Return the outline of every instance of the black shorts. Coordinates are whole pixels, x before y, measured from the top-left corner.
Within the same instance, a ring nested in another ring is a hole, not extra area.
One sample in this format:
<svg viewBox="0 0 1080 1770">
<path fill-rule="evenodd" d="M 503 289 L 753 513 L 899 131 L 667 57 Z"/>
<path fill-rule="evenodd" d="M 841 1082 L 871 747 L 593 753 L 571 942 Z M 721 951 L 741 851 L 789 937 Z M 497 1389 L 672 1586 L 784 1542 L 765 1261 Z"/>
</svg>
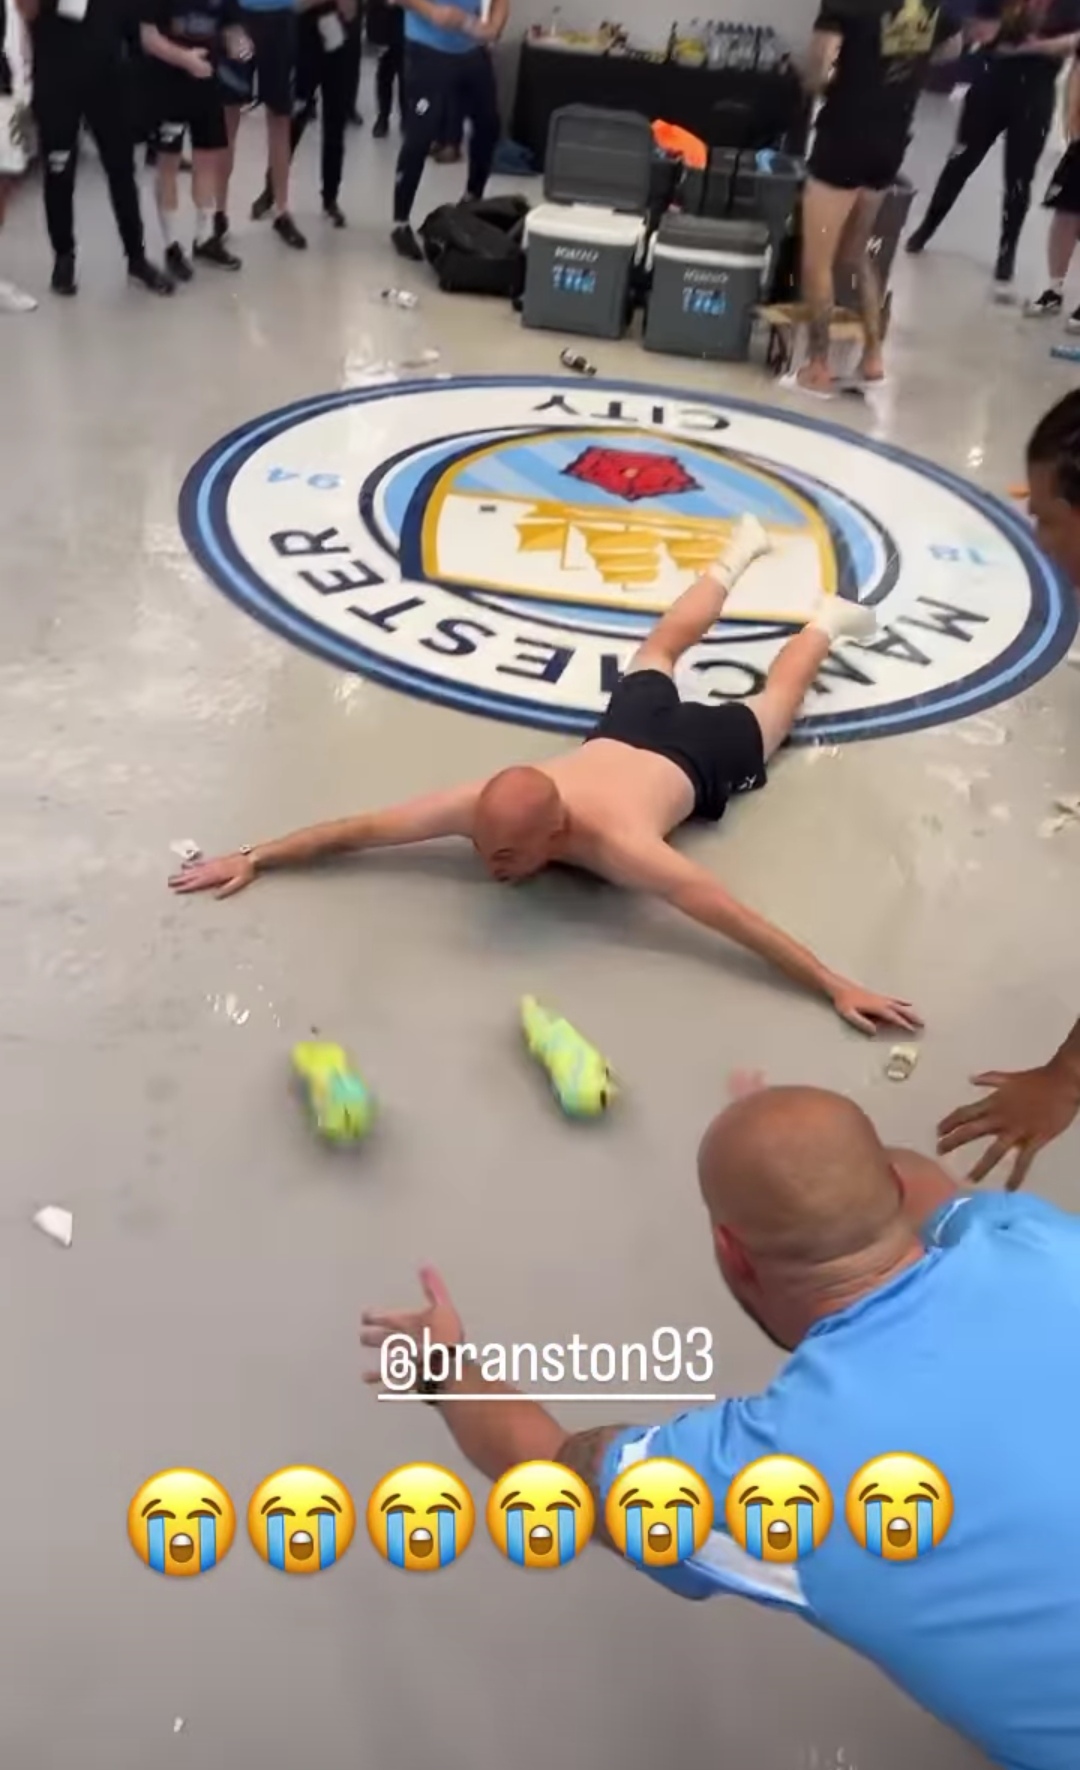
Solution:
<svg viewBox="0 0 1080 1770">
<path fill-rule="evenodd" d="M 216 78 L 201 80 L 162 62 L 150 71 L 151 143 L 160 154 L 181 154 L 185 137 L 189 134 L 192 150 L 209 152 L 224 149 L 227 144 L 222 92 Z"/>
<path fill-rule="evenodd" d="M 840 190 L 887 191 L 897 182 L 906 153 L 907 141 L 898 142 L 894 136 L 876 142 L 864 132 L 819 124 L 807 166 L 808 176 L 825 185 Z"/>
<path fill-rule="evenodd" d="M 1067 147 L 1053 174 L 1044 199 L 1044 207 L 1080 217 L 1080 142 L 1074 142 Z"/>
<path fill-rule="evenodd" d="M 712 821 L 720 820 L 731 795 L 765 786 L 767 777 L 761 728 L 751 708 L 737 701 L 708 705 L 683 702 L 672 679 L 660 670 L 630 672 L 612 693 L 607 709 L 586 741 L 603 737 L 666 757 L 683 770 L 695 790 L 695 816 Z"/>
<path fill-rule="evenodd" d="M 227 105 L 246 105 L 257 99 L 272 116 L 291 117 L 294 99 L 297 15 L 291 6 L 263 10 L 240 6 L 239 22 L 252 42 L 254 55 L 247 63 L 225 62 L 219 74 Z"/>
</svg>

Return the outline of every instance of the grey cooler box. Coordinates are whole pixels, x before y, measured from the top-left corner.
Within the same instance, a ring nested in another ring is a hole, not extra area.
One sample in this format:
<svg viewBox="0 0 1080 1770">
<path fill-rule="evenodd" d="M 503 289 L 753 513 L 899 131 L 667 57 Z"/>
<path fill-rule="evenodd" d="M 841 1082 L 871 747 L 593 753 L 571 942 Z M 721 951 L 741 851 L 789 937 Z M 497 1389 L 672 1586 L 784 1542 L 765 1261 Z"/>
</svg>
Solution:
<svg viewBox="0 0 1080 1770">
<path fill-rule="evenodd" d="M 632 273 L 644 254 L 653 157 L 652 131 L 647 117 L 572 105 L 554 113 L 550 123 L 544 182 L 545 203 L 529 212 L 525 225 L 526 273 L 522 308 L 526 326 L 615 339 L 623 335 L 629 316 Z"/>
<path fill-rule="evenodd" d="M 717 220 L 687 215 L 672 215 L 665 218 L 652 243 L 650 257 L 652 276 L 643 340 L 646 350 L 725 360 L 743 360 L 748 356 L 755 308 L 761 298 L 770 263 L 770 231 L 764 221 Z"/>
</svg>

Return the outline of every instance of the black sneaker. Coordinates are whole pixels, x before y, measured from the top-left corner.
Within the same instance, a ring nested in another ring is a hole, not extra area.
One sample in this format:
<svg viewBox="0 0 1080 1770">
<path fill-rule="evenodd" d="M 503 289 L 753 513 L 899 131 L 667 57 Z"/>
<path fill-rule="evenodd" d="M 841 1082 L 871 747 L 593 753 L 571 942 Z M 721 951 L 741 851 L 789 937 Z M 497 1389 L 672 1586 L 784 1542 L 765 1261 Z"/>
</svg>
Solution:
<svg viewBox="0 0 1080 1770">
<path fill-rule="evenodd" d="M 188 283 L 192 280 L 193 272 L 191 264 L 179 243 L 173 243 L 166 249 L 165 262 L 168 273 L 176 283 Z"/>
<path fill-rule="evenodd" d="M 55 259 L 51 280 L 51 289 L 55 294 L 65 297 L 73 297 L 77 292 L 76 267 L 75 254 L 59 254 Z"/>
<path fill-rule="evenodd" d="M 264 219 L 272 212 L 274 202 L 272 189 L 268 180 L 262 191 L 252 204 L 251 209 L 251 220 L 260 221 Z"/>
<path fill-rule="evenodd" d="M 354 108 L 351 112 L 348 118 L 348 122 L 352 127 L 361 128 L 364 126 L 364 117 Z"/>
<path fill-rule="evenodd" d="M 175 285 L 172 279 L 149 260 L 144 257 L 128 262 L 128 276 L 130 281 L 137 284 L 149 292 L 159 296 L 172 296 L 175 292 Z"/>
<path fill-rule="evenodd" d="M 1024 309 L 1025 317 L 1034 318 L 1055 318 L 1061 315 L 1063 308 L 1063 297 L 1060 292 L 1048 287 L 1039 296 L 1028 301 Z"/>
<path fill-rule="evenodd" d="M 275 232 L 284 244 L 295 250 L 304 250 L 307 246 L 307 241 L 290 215 L 284 214 L 274 218 L 273 227 Z"/>
<path fill-rule="evenodd" d="M 1065 328 L 1067 332 L 1073 334 L 1080 333 L 1080 306 L 1068 318 Z"/>
<path fill-rule="evenodd" d="M 323 214 L 331 222 L 335 229 L 344 229 L 347 224 L 345 216 L 336 200 L 323 203 Z"/>
<path fill-rule="evenodd" d="M 378 116 L 374 124 L 372 132 L 373 138 L 381 140 L 388 138 L 390 126 L 389 118 L 385 116 Z"/>
<path fill-rule="evenodd" d="M 424 261 L 424 254 L 412 228 L 408 221 L 394 225 L 391 236 L 391 240 L 395 250 L 404 259 L 419 263 Z"/>
<path fill-rule="evenodd" d="M 222 240 L 226 239 L 230 230 L 228 215 L 222 211 L 217 211 L 214 216 L 213 235 L 215 239 Z"/>
<path fill-rule="evenodd" d="M 929 236 L 920 228 L 915 228 L 905 241 L 905 251 L 910 255 L 921 255 L 929 241 Z"/>
<path fill-rule="evenodd" d="M 1015 260 L 1012 254 L 1000 252 L 995 266 L 993 280 L 993 295 L 995 300 L 1009 302 L 1013 297 L 1013 285 L 1015 277 Z"/>
<path fill-rule="evenodd" d="M 211 235 L 209 240 L 195 243 L 193 250 L 193 257 L 199 264 L 206 264 L 232 272 L 239 271 L 242 267 L 242 260 L 231 251 L 224 240 Z"/>
</svg>

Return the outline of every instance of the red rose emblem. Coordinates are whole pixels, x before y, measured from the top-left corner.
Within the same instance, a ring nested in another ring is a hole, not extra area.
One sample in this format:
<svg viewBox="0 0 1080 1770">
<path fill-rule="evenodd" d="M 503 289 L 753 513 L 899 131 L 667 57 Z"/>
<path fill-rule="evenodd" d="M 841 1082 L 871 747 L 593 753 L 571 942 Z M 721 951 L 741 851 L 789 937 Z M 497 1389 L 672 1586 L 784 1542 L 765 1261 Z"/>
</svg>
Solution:
<svg viewBox="0 0 1080 1770">
<path fill-rule="evenodd" d="M 565 473 L 632 503 L 637 501 L 702 489 L 675 456 L 662 456 L 650 453 L 591 446 L 566 469 Z"/>
</svg>

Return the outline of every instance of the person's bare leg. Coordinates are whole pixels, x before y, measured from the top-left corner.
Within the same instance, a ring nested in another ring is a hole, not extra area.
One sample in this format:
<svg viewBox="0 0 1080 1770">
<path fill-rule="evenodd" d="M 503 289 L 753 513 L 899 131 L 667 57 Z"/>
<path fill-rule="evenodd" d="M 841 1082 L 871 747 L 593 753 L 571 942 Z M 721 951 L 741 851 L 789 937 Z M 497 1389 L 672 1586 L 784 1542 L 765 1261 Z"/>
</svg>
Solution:
<svg viewBox="0 0 1080 1770">
<path fill-rule="evenodd" d="M 784 645 L 769 670 L 763 691 L 745 701 L 755 715 L 761 728 L 766 762 L 770 759 L 786 740 L 797 718 L 804 699 L 829 651 L 836 645 L 851 640 L 867 641 L 877 632 L 877 619 L 873 610 L 852 601 L 831 596 L 826 598 L 807 626 Z"/>
<path fill-rule="evenodd" d="M 686 651 L 699 642 L 719 618 L 728 594 L 741 575 L 756 558 L 769 551 L 771 542 L 755 517 L 743 517 L 735 528 L 727 545 L 713 566 L 672 604 L 634 655 L 626 674 L 649 670 L 657 670 L 672 676 L 677 661 Z"/>
<path fill-rule="evenodd" d="M 218 160 L 215 200 L 216 213 L 227 218 L 229 189 L 235 161 L 236 145 L 240 125 L 241 109 L 235 105 L 225 105 L 224 110 L 227 139 L 227 147 Z"/>
<path fill-rule="evenodd" d="M 1080 230 L 1080 217 L 1057 210 L 1052 214 L 1047 243 L 1048 272 L 1051 285 L 1064 286 Z"/>
<path fill-rule="evenodd" d="M 860 372 L 863 382 L 873 383 L 884 380 L 884 365 L 882 355 L 882 294 L 876 266 L 868 248 L 884 196 L 883 192 L 864 190 L 858 193 L 840 241 L 839 254 L 845 264 L 850 263 L 855 267 L 861 319 L 864 333 L 864 347 Z"/>
<path fill-rule="evenodd" d="M 275 216 L 279 218 L 289 213 L 289 190 L 292 150 L 290 118 L 275 116 L 267 113 L 268 157 L 271 190 L 273 195 Z"/>
<path fill-rule="evenodd" d="M 807 179 L 802 202 L 802 230 L 801 299 L 808 309 L 809 344 L 807 361 L 798 372 L 796 382 L 809 390 L 826 393 L 833 391 L 835 383 L 828 364 L 830 324 L 834 303 L 834 272 L 840 240 L 859 193 L 827 186 L 814 179 Z"/>
</svg>

